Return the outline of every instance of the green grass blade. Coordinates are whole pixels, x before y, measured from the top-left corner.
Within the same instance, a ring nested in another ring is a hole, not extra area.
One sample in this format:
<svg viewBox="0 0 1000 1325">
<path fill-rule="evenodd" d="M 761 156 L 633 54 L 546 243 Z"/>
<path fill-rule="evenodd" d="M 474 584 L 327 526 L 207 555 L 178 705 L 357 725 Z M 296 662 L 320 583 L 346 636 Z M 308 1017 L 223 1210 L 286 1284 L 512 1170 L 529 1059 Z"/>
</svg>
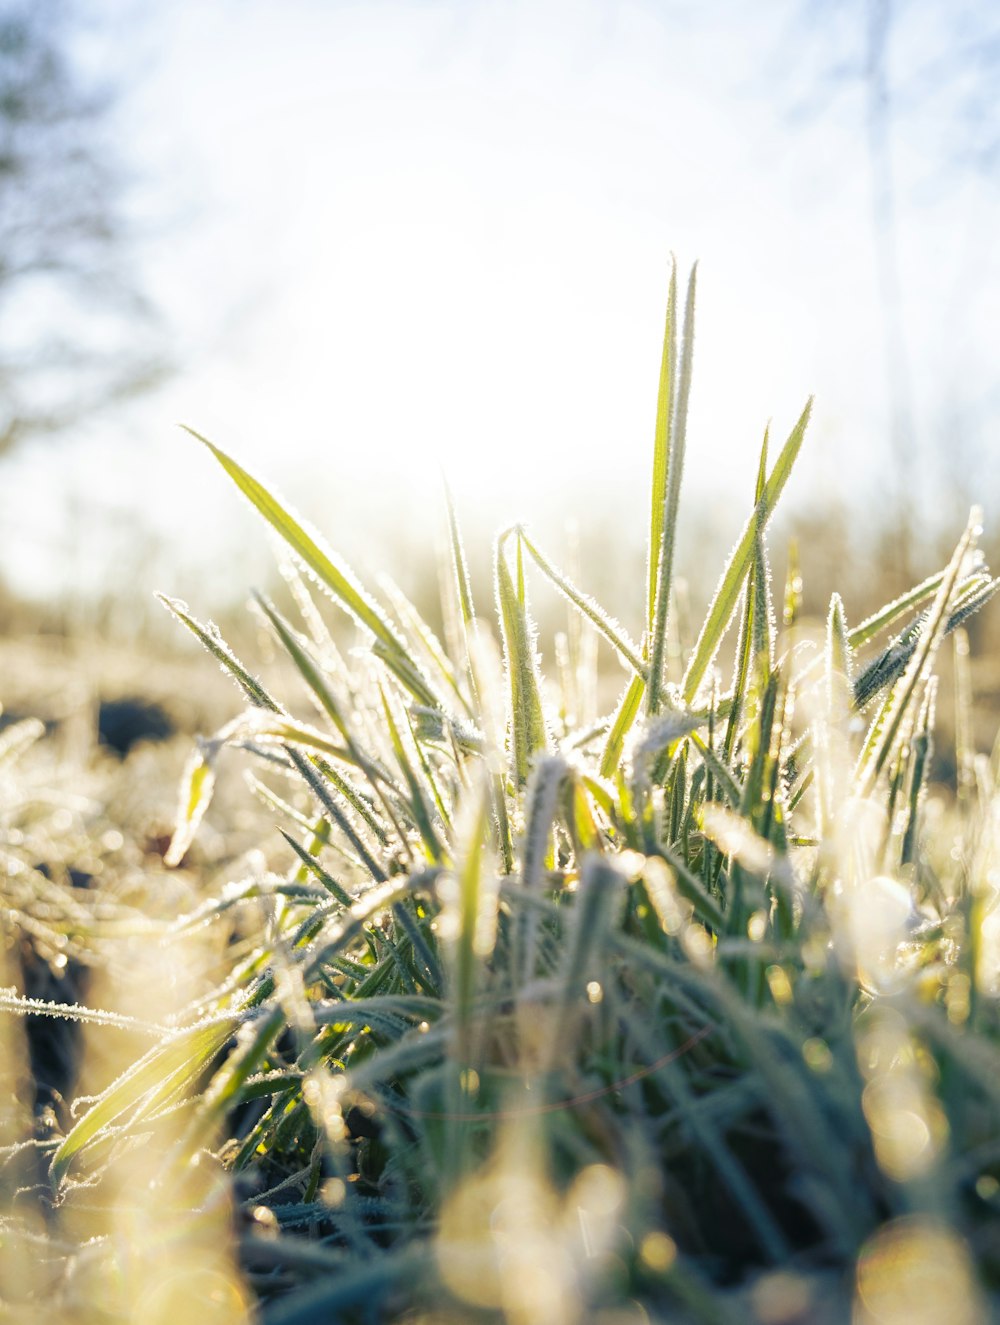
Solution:
<svg viewBox="0 0 1000 1325">
<path fill-rule="evenodd" d="M 672 258 L 656 411 L 651 499 L 650 532 L 647 556 L 647 633 L 652 633 L 658 574 L 661 557 L 667 498 L 670 434 L 673 409 L 673 387 L 676 371 L 677 340 L 676 321 L 677 274 L 676 259 Z"/>
<path fill-rule="evenodd" d="M 650 634 L 650 662 L 646 695 L 647 711 L 652 715 L 657 714 L 662 706 L 666 676 L 666 655 L 667 625 L 670 612 L 680 495 L 686 446 L 687 418 L 693 362 L 694 320 L 697 268 L 695 264 L 689 279 L 685 309 L 679 379 L 673 404 L 667 443 L 667 469 L 663 511 L 658 532 L 658 560 L 656 566 L 656 588 Z M 658 482 L 657 467 L 660 447 L 659 408 L 654 473 Z"/>
<path fill-rule="evenodd" d="M 470 1055 L 474 1000 L 479 966 L 491 953 L 495 937 L 497 893 L 491 885 L 489 855 L 484 846 L 490 810 L 488 788 L 484 786 L 477 792 L 472 806 L 460 831 L 460 850 L 457 877 L 457 922 L 454 949 L 453 1003 L 456 1022 L 458 1059 L 467 1064 Z"/>
<path fill-rule="evenodd" d="M 834 593 L 831 598 L 827 627 L 826 664 L 827 683 L 829 702 L 840 708 L 842 699 L 836 692 L 844 684 L 851 685 L 853 666 L 852 650 L 846 624 L 843 603 L 839 594 Z"/>
<path fill-rule="evenodd" d="M 347 568 L 336 563 L 332 552 L 318 535 L 310 531 L 262 484 L 225 452 L 191 428 L 184 429 L 208 449 L 244 495 L 284 541 L 297 558 L 352 616 L 372 634 L 381 647 L 380 653 L 423 704 L 436 705 L 435 696 L 387 616 Z"/>
<path fill-rule="evenodd" d="M 212 798 L 215 784 L 214 754 L 218 747 L 216 743 L 203 742 L 191 753 L 182 776 L 177 819 L 169 847 L 164 857 L 164 864 L 170 867 L 178 866 L 191 845 Z"/>
<path fill-rule="evenodd" d="M 414 644 L 430 670 L 431 675 L 436 675 L 461 706 L 470 716 L 472 711 L 467 698 L 462 692 L 454 667 L 437 635 L 415 606 L 389 577 L 381 576 L 378 581 L 380 588 L 392 607 L 406 639 Z"/>
<path fill-rule="evenodd" d="M 274 701 L 261 684 L 242 664 L 212 624 L 205 626 L 192 615 L 186 603 L 158 592 L 156 596 L 162 604 L 188 628 L 203 645 L 220 663 L 225 670 L 231 673 L 252 703 L 256 706 L 276 713 L 281 712 L 280 706 Z"/>
<path fill-rule="evenodd" d="M 900 851 L 900 864 L 905 867 L 916 862 L 920 810 L 926 786 L 933 746 L 933 734 L 937 687 L 937 678 L 932 676 L 929 681 L 918 718 L 912 746 L 912 755 L 908 796 L 907 820 Z"/>
<path fill-rule="evenodd" d="M 560 942 L 561 954 L 558 991 L 550 1025 L 547 1050 L 548 1064 L 555 1065 L 562 1060 L 573 1009 L 584 997 L 588 983 L 603 973 L 603 952 L 624 906 L 628 885 L 620 870 L 606 858 L 592 853 L 582 861 L 579 884 L 571 914 Z"/>
<path fill-rule="evenodd" d="M 355 900 L 347 913 L 339 915 L 334 924 L 326 928 L 320 937 L 319 950 L 310 950 L 304 965 L 303 980 L 307 986 L 316 979 L 325 965 L 341 955 L 354 941 L 367 923 L 380 911 L 387 909 L 413 892 L 428 889 L 435 873 L 422 871 L 406 877 L 397 876 L 370 887 Z"/>
<path fill-rule="evenodd" d="M 694 912 L 700 922 L 712 928 L 718 933 L 722 933 L 725 926 L 725 918 L 718 904 L 706 891 L 702 883 L 685 862 L 679 853 L 666 847 L 661 847 L 660 852 L 673 872 L 676 890 L 694 907 Z"/>
<path fill-rule="evenodd" d="M 264 596 L 255 595 L 255 600 L 308 687 L 345 742 L 344 748 L 332 744 L 325 747 L 326 752 L 354 763 L 367 777 L 377 795 L 382 796 L 382 788 L 391 782 L 388 774 L 359 751 L 341 707 L 322 670 L 304 641 Z M 363 820 L 382 845 L 386 845 L 388 836 L 372 808 L 360 791 L 346 778 L 324 763 L 321 771 Z M 308 740 L 300 743 L 310 744 Z"/>
<path fill-rule="evenodd" d="M 639 647 L 629 639 L 623 628 L 592 598 L 577 588 L 566 575 L 553 565 L 539 550 L 523 529 L 518 529 L 518 537 L 542 572 L 565 598 L 575 607 L 582 617 L 590 621 L 626 664 L 637 674 L 645 676 L 646 667 L 641 658 Z"/>
<path fill-rule="evenodd" d="M 470 629 L 476 615 L 464 545 L 451 492 L 446 485 L 446 502 L 454 582 L 461 619 L 466 631 Z"/>
<path fill-rule="evenodd" d="M 342 906 L 349 908 L 354 900 L 309 851 L 287 832 L 279 829 L 282 836 L 305 867 Z"/>
<path fill-rule="evenodd" d="M 682 683 L 683 698 L 688 704 L 692 703 L 727 630 L 752 564 L 758 530 L 766 526 L 782 493 L 801 448 L 812 407 L 811 398 L 790 434 L 766 483 L 763 495 L 748 520 L 727 564 L 705 620 Z"/>
<path fill-rule="evenodd" d="M 255 593 L 254 600 L 310 690 L 345 741 L 350 741 L 348 724 L 320 666 L 303 640 L 299 635 L 264 596 Z"/>
<path fill-rule="evenodd" d="M 861 710 L 885 687 L 894 683 L 902 673 L 913 654 L 923 626 L 923 615 L 905 628 L 876 659 L 872 660 L 856 678 L 853 689 L 855 706 Z M 962 583 L 956 591 L 945 629 L 945 634 L 950 634 L 982 608 L 1000 589 L 1000 580 L 990 580 L 988 576 L 977 574 Z M 940 586 L 941 577 L 934 577 L 936 585 Z"/>
<path fill-rule="evenodd" d="M 510 698 L 511 762 L 516 785 L 522 786 L 526 783 L 532 758 L 538 751 L 546 748 L 548 741 L 543 714 L 537 668 L 534 631 L 527 614 L 521 574 L 516 591 L 506 559 L 505 546 L 509 533 L 498 539 L 495 551 L 495 581 Z"/>
<path fill-rule="evenodd" d="M 980 517 L 978 510 L 974 510 L 942 580 L 912 656 L 891 694 L 877 725 L 877 737 L 859 773 L 859 795 L 869 794 L 895 747 L 896 741 L 917 688 L 946 632 L 950 608 L 963 564 L 979 533 Z"/>
<path fill-rule="evenodd" d="M 129 1110 L 145 1101 L 148 1109 L 194 1080 L 223 1047 L 239 1025 L 242 1016 L 236 1014 L 179 1032 L 165 1044 L 156 1046 L 141 1058 L 109 1087 L 68 1133 L 54 1153 L 50 1171 L 53 1182 L 58 1185 L 66 1175 L 74 1160 L 92 1140 Z"/>
<path fill-rule="evenodd" d="M 380 685 L 380 693 L 386 725 L 395 758 L 402 772 L 410 793 L 408 805 L 421 838 L 429 861 L 435 864 L 443 859 L 443 848 L 434 825 L 429 803 L 405 746 L 387 694 Z"/>
<path fill-rule="evenodd" d="M 736 647 L 736 661 L 731 703 L 723 745 L 723 759 L 725 763 L 731 762 L 744 712 L 748 701 L 753 672 L 753 663 L 755 643 L 755 614 L 759 600 L 754 588 L 759 568 L 759 558 L 756 554 L 758 538 L 755 536 L 755 555 L 743 597 L 743 607 Z M 763 515 L 763 499 L 766 483 L 766 467 L 769 442 L 769 426 L 765 431 L 761 450 L 755 494 L 755 510 Z"/>
<path fill-rule="evenodd" d="M 914 587 L 861 622 L 850 634 L 849 638 L 852 649 L 858 650 L 903 617 L 932 602 L 939 589 L 946 572 L 942 570 Z"/>
<path fill-rule="evenodd" d="M 639 712 L 645 687 L 645 683 L 641 675 L 635 675 L 624 692 L 613 722 L 608 733 L 602 753 L 599 768 L 600 777 L 612 778 L 617 770 L 622 758 L 626 737 Z"/>
</svg>

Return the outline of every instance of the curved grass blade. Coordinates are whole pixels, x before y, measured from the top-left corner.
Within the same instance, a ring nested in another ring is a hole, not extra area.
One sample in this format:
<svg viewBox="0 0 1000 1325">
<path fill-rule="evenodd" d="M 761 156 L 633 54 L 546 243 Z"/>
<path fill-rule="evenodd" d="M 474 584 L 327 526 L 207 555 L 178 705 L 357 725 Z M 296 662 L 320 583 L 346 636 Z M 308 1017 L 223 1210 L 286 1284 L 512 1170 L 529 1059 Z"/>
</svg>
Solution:
<svg viewBox="0 0 1000 1325">
<path fill-rule="evenodd" d="M 647 668 L 640 656 L 640 650 L 628 637 L 623 628 L 592 598 L 578 589 L 572 582 L 543 555 L 523 530 L 518 528 L 518 537 L 541 571 L 585 619 L 589 620 L 612 647 L 623 661 L 636 673 L 645 677 Z"/>
<path fill-rule="evenodd" d="M 333 555 L 319 536 L 312 533 L 262 484 L 225 452 L 194 430 L 186 427 L 186 431 L 208 449 L 244 495 L 285 542 L 298 559 L 313 575 L 375 639 L 380 647 L 377 651 L 419 701 L 430 706 L 437 706 L 437 699 L 387 616 L 347 568 L 336 564 Z"/>
<path fill-rule="evenodd" d="M 164 864 L 168 867 L 178 866 L 194 840 L 198 828 L 211 802 L 216 780 L 214 764 L 220 742 L 202 742 L 192 751 L 182 775 L 176 825 L 167 851 L 164 856 Z"/>
<path fill-rule="evenodd" d="M 946 573 L 945 569 L 928 578 L 882 608 L 859 624 L 849 635 L 851 647 L 858 650 L 892 625 L 901 617 L 931 602 L 934 598 Z M 989 575 L 982 571 L 978 571 L 969 577 L 970 588 L 972 581 L 989 583 Z"/>
<path fill-rule="evenodd" d="M 894 683 L 902 673 L 913 654 L 925 619 L 923 615 L 914 622 L 859 674 L 853 686 L 855 707 L 864 708 L 885 687 Z M 962 584 L 956 592 L 953 607 L 945 627 L 945 635 L 950 634 L 961 626 L 994 596 L 1000 587 L 1000 579 L 990 580 L 988 576 L 977 575 Z M 940 587 L 940 577 L 934 577 Z"/>
<path fill-rule="evenodd" d="M 195 1079 L 221 1050 L 240 1024 L 243 1014 L 233 1014 L 180 1032 L 165 1044 L 155 1046 L 112 1084 L 69 1132 L 53 1155 L 50 1172 L 53 1183 L 57 1185 L 63 1180 L 74 1160 L 92 1140 L 129 1110 L 142 1104 L 147 1113 L 177 1091 L 182 1090 Z"/>
<path fill-rule="evenodd" d="M 912 699 L 946 632 L 951 604 L 962 566 L 980 531 L 980 512 L 974 509 L 942 580 L 911 657 L 873 726 L 874 741 L 869 743 L 859 773 L 859 794 L 863 796 L 870 792 L 893 751 Z"/>
</svg>

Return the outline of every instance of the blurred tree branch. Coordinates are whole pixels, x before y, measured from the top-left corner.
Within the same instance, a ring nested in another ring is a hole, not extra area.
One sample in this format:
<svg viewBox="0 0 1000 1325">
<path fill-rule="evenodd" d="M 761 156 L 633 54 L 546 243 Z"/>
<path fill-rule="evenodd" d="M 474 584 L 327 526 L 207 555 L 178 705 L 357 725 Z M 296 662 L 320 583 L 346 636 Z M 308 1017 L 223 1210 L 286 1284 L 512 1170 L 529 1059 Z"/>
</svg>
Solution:
<svg viewBox="0 0 1000 1325">
<path fill-rule="evenodd" d="M 32 436 L 60 431 L 96 409 L 150 387 L 168 372 L 157 317 L 128 266 L 129 230 L 122 202 L 122 182 L 105 138 L 106 118 L 112 100 L 108 90 L 90 87 L 72 59 L 79 15 L 66 0 L 0 0 L 0 454 Z"/>
<path fill-rule="evenodd" d="M 888 63 L 893 14 L 892 0 L 867 0 L 867 31 L 865 79 L 867 95 L 867 140 L 871 185 L 874 255 L 882 313 L 885 363 L 896 503 L 894 557 L 900 582 L 907 583 L 913 578 L 910 529 L 914 503 L 914 481 L 918 444 L 910 360 L 903 310 L 891 135 L 891 111 Z"/>
<path fill-rule="evenodd" d="M 929 200 L 956 199 L 949 216 L 959 251 L 964 241 L 962 211 L 996 185 L 996 165 L 1000 155 L 1000 7 L 968 0 L 796 0 L 770 76 L 784 76 L 789 116 L 801 129 L 835 114 L 852 126 L 858 150 L 855 164 L 868 175 L 873 266 L 882 318 L 883 376 L 892 466 L 893 537 L 887 554 L 900 585 L 912 578 L 914 514 L 920 497 L 919 475 L 941 470 L 934 500 L 967 506 L 976 469 L 988 468 L 991 424 L 996 408 L 995 374 L 980 385 L 957 354 L 951 372 L 960 374 L 948 391 L 947 368 L 939 354 L 929 380 L 926 348 L 922 362 L 912 351 L 919 335 L 907 321 L 916 273 L 906 270 L 903 251 L 908 219 Z M 978 274 L 986 253 L 952 259 L 954 289 L 940 320 L 953 344 L 966 307 L 979 296 Z M 915 383 L 921 386 L 921 405 L 917 409 Z"/>
</svg>

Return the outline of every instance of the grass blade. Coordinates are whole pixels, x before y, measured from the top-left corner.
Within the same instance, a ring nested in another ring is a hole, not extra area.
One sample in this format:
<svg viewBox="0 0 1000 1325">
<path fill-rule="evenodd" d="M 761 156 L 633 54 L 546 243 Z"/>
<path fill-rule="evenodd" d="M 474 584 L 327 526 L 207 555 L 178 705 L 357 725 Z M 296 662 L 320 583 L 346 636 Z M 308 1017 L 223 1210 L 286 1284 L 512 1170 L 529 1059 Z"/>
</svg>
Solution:
<svg viewBox="0 0 1000 1325">
<path fill-rule="evenodd" d="M 518 536 L 541 571 L 583 617 L 590 621 L 626 664 L 637 674 L 645 676 L 646 668 L 640 656 L 640 650 L 629 638 L 621 626 L 592 598 L 578 589 L 572 582 L 543 555 L 523 530 L 519 528 Z"/>
<path fill-rule="evenodd" d="M 946 631 L 951 603 L 963 564 L 980 531 L 980 513 L 974 509 L 938 589 L 937 594 L 911 658 L 876 722 L 878 735 L 871 750 L 860 771 L 859 794 L 868 795 L 893 750 L 912 698 Z"/>
<path fill-rule="evenodd" d="M 336 564 L 333 554 L 318 535 L 311 532 L 262 484 L 227 454 L 193 429 L 185 428 L 191 435 L 208 449 L 244 495 L 285 542 L 297 558 L 349 613 L 355 620 L 369 631 L 381 647 L 378 652 L 419 701 L 430 706 L 437 706 L 436 697 L 386 615 L 346 567 Z"/>
<path fill-rule="evenodd" d="M 763 495 L 747 522 L 726 566 L 701 631 L 682 683 L 682 695 L 688 704 L 692 703 L 728 627 L 739 599 L 742 587 L 752 564 L 756 539 L 769 520 L 782 493 L 800 450 L 811 413 L 812 403 L 810 398 L 791 432 L 766 483 Z"/>
<path fill-rule="evenodd" d="M 516 784 L 521 787 L 527 782 L 532 757 L 540 750 L 546 748 L 548 741 L 543 714 L 537 668 L 534 630 L 527 615 L 520 564 L 516 591 L 507 562 L 505 548 L 509 532 L 497 541 L 495 556 L 496 591 L 502 630 L 505 664 L 510 691 L 511 764 Z"/>
<path fill-rule="evenodd" d="M 663 690 L 666 679 L 665 661 L 668 619 L 670 608 L 680 495 L 686 444 L 687 416 L 692 373 L 696 284 L 696 264 L 690 275 L 686 299 L 679 380 L 672 407 L 666 443 L 666 476 L 662 515 L 650 527 L 657 540 L 656 587 L 650 631 L 650 661 L 646 702 L 650 716 L 658 713 L 663 701 Z M 661 409 L 658 403 L 657 420 L 656 457 L 654 463 L 654 489 L 660 485 Z M 663 360 L 673 359 L 674 350 L 668 355 L 666 347 Z M 661 398 L 664 392 L 661 377 Z M 651 542 L 650 559 L 654 550 Z"/>
<path fill-rule="evenodd" d="M 647 633 L 652 631 L 667 502 L 670 436 L 673 407 L 673 386 L 676 373 L 677 340 L 676 323 L 677 270 L 676 259 L 672 258 L 656 411 L 651 499 L 650 531 L 647 560 Z"/>
</svg>

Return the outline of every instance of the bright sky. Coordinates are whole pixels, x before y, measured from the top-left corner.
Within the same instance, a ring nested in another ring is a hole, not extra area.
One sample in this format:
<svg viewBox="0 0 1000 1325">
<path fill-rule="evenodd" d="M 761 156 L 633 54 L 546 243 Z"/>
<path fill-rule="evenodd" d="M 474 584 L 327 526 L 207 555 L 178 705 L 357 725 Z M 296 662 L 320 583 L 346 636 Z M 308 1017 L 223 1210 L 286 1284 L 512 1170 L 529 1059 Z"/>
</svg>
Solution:
<svg viewBox="0 0 1000 1325">
<path fill-rule="evenodd" d="M 254 571 L 256 541 L 224 479 L 175 424 L 189 422 L 271 480 L 355 559 L 377 568 L 386 527 L 417 549 L 437 526 L 443 465 L 473 542 L 521 515 L 543 526 L 604 512 L 636 542 L 645 490 L 670 252 L 700 262 L 698 324 L 687 475 L 690 507 L 702 513 L 716 492 L 746 508 L 764 423 L 785 435 L 811 392 L 818 396 L 809 450 L 788 501 L 818 507 L 831 495 L 870 497 L 888 473 L 887 406 L 861 78 L 826 79 L 833 64 L 863 59 L 865 4 L 813 5 L 810 0 L 680 3 L 628 0 L 377 0 L 189 1 L 136 8 L 118 36 L 93 49 L 130 83 L 116 117 L 117 146 L 139 178 L 133 202 L 148 231 L 141 255 L 149 287 L 175 329 L 182 371 L 123 417 L 96 420 L 58 454 L 41 447 L 10 468 L 7 498 L 21 557 L 5 561 L 13 577 L 33 537 L 35 578 L 65 587 L 87 572 L 73 546 L 106 546 L 120 567 L 143 528 L 164 536 L 177 564 L 156 563 L 157 583 L 196 598 L 193 566 L 239 543 L 238 575 Z M 940 450 L 948 407 L 986 431 L 1000 412 L 995 346 L 1000 277 L 998 191 L 983 172 L 950 169 L 963 129 L 945 141 L 941 100 L 919 95 L 919 75 L 972 9 L 917 0 L 894 33 L 890 71 L 908 97 L 894 130 L 901 281 L 920 445 Z M 96 476 L 108 514 L 102 543 L 87 537 Z M 23 514 L 33 490 L 49 513 Z"/>
</svg>

